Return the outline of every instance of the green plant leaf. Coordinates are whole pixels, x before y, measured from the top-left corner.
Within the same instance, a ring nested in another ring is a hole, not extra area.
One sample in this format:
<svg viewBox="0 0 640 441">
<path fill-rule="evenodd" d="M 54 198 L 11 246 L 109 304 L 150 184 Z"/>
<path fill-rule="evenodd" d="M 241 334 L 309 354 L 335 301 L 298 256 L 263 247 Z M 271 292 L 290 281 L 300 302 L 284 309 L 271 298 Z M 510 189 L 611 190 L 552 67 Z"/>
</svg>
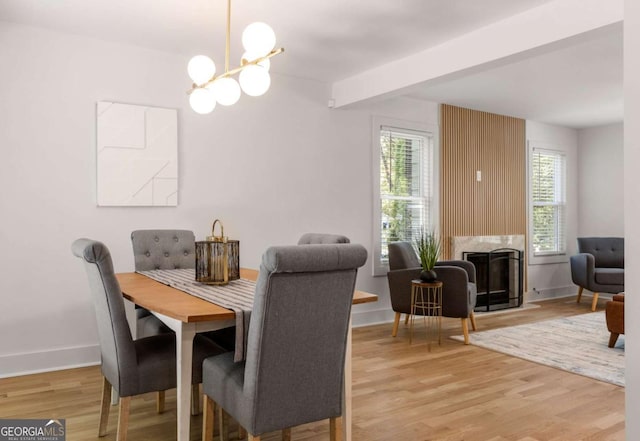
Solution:
<svg viewBox="0 0 640 441">
<path fill-rule="evenodd" d="M 415 240 L 414 245 L 421 262 L 422 270 L 429 271 L 433 269 L 440 255 L 441 243 L 440 237 L 436 235 L 433 231 L 429 232 L 425 232 L 423 228 L 419 237 Z"/>
</svg>

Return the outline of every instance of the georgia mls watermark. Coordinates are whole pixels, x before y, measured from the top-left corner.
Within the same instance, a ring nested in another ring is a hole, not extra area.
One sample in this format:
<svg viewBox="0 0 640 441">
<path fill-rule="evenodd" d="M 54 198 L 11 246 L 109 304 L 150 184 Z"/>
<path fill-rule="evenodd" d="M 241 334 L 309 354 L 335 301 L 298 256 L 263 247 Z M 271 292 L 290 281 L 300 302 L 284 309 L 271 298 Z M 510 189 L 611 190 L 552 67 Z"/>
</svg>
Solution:
<svg viewBox="0 0 640 441">
<path fill-rule="evenodd" d="M 66 429 L 64 419 L 53 419 L 49 420 L 45 419 L 0 419 L 0 441 L 65 441 Z"/>
</svg>

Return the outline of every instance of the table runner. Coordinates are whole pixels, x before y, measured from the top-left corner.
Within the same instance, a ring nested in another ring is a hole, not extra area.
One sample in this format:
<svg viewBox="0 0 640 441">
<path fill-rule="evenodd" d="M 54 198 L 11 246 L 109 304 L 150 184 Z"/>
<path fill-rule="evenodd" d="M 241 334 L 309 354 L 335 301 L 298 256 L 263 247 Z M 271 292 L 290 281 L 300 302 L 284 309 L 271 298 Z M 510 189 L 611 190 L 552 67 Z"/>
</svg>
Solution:
<svg viewBox="0 0 640 441">
<path fill-rule="evenodd" d="M 234 311 L 236 319 L 236 343 L 234 361 L 238 362 L 244 360 L 246 352 L 246 339 L 254 297 L 255 287 L 255 282 L 244 279 L 235 280 L 224 286 L 203 284 L 195 281 L 195 269 L 175 269 L 173 270 L 160 270 L 138 271 L 137 272 L 159 282 L 220 306 Z"/>
</svg>

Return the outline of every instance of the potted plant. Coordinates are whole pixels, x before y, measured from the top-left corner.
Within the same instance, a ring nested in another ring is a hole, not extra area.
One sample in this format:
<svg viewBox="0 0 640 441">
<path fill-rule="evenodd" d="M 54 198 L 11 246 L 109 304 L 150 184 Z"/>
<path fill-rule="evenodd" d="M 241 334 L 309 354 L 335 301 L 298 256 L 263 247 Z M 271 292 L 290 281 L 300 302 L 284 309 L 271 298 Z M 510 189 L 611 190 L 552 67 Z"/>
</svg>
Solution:
<svg viewBox="0 0 640 441">
<path fill-rule="evenodd" d="M 426 282 L 434 282 L 438 276 L 434 270 L 435 265 L 439 257 L 441 245 L 440 238 L 436 236 L 434 232 L 425 233 L 424 230 L 416 240 L 415 238 L 415 247 L 421 262 L 422 271 L 420 275 L 420 279 Z"/>
</svg>

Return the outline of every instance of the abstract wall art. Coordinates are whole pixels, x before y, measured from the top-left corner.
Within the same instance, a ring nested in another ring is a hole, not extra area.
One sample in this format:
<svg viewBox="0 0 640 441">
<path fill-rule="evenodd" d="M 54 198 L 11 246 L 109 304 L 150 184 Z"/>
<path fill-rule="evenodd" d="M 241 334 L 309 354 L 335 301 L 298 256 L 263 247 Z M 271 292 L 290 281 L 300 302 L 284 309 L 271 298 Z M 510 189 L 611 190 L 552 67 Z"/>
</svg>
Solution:
<svg viewBox="0 0 640 441">
<path fill-rule="evenodd" d="M 177 109 L 170 109 L 102 101 L 97 103 L 97 205 L 102 206 L 178 206 L 178 160 Z"/>
</svg>

